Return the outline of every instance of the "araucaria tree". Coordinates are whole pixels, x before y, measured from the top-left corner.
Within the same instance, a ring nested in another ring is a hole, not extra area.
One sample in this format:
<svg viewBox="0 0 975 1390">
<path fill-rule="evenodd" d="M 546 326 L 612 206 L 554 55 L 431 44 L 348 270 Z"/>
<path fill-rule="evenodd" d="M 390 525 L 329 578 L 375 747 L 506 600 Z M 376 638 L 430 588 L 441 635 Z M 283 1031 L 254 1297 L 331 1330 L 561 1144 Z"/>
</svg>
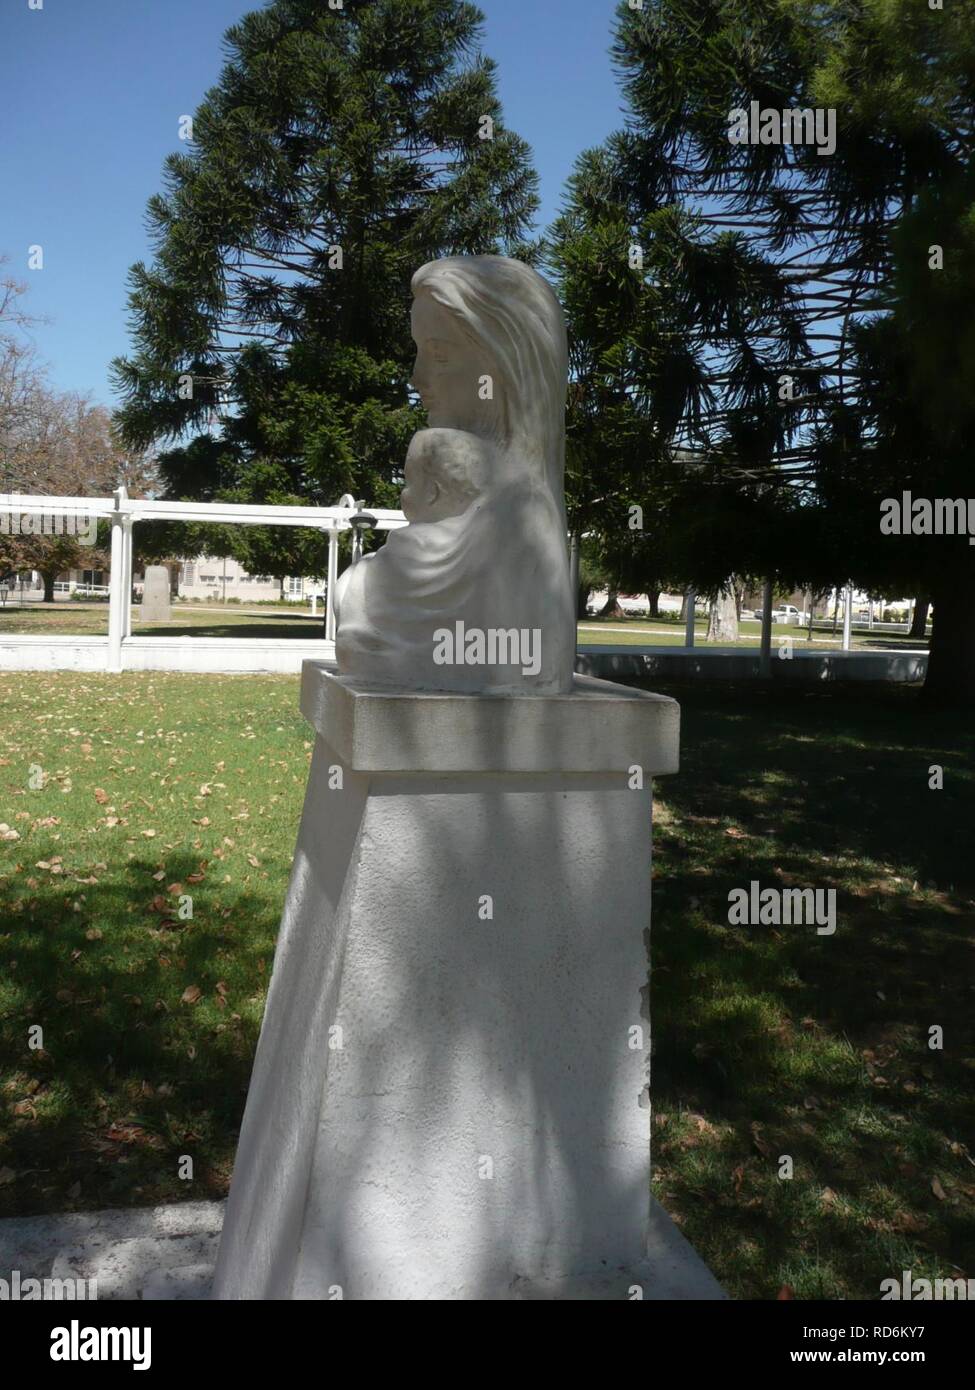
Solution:
<svg viewBox="0 0 975 1390">
<path fill-rule="evenodd" d="M 481 12 L 462 0 L 345 0 L 340 8 L 322 0 L 276 0 L 227 31 L 225 69 L 182 134 L 188 146 L 167 161 L 164 192 L 149 202 L 156 260 L 130 272 L 134 353 L 116 364 L 116 381 L 124 393 L 121 426 L 131 443 L 167 445 L 159 459 L 169 496 L 332 504 L 346 491 L 380 505 L 395 505 L 405 446 L 420 417 L 407 383 L 414 350 L 409 333 L 409 279 L 424 261 L 448 254 L 504 253 L 531 258 L 535 249 L 524 240 L 536 205 L 536 181 L 525 142 L 505 128 L 495 88 L 495 66 L 480 53 Z M 303 534 L 247 530 L 232 533 L 235 552 L 257 572 L 322 572 L 321 541 Z"/>
<path fill-rule="evenodd" d="M 971 217 L 975 94 L 975 3 L 963 0 L 937 8 L 910 0 L 626 0 L 619 5 L 614 54 L 627 106 L 627 127 L 578 164 L 557 248 L 563 277 L 573 280 L 573 254 L 588 239 L 601 250 L 599 281 L 608 257 L 630 266 L 640 288 L 606 303 L 617 321 L 575 313 L 586 340 L 620 345 L 607 368 L 624 368 L 626 397 L 656 430 L 658 447 L 648 453 L 647 493 L 669 507 L 667 531 L 703 586 L 714 587 L 714 564 L 820 589 L 845 578 L 882 591 L 936 594 L 931 687 L 975 702 L 975 558 L 969 548 L 896 546 L 879 532 L 879 502 L 905 487 L 970 491 L 963 410 L 942 411 L 971 378 L 971 335 L 951 334 L 943 308 L 964 282 Z M 904 403 L 924 404 L 922 384 L 948 371 L 953 387 L 937 393 L 942 412 L 912 415 L 931 424 L 925 442 L 906 426 Z M 898 315 L 897 341 L 863 335 L 872 316 Z M 657 464 L 667 439 L 686 461 L 683 483 Z M 913 396 L 896 393 L 910 379 Z"/>
</svg>

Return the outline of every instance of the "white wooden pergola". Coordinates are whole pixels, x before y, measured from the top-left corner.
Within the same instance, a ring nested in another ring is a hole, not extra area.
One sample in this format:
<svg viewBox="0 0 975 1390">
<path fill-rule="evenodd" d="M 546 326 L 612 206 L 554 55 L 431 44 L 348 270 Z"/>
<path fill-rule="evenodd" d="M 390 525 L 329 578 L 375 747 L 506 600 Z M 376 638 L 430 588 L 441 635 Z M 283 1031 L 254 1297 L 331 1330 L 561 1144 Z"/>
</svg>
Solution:
<svg viewBox="0 0 975 1390">
<path fill-rule="evenodd" d="M 123 647 L 132 639 L 130 603 L 133 567 L 133 524 L 138 521 L 170 521 L 314 528 L 328 535 L 326 616 L 324 642 L 333 645 L 335 634 L 334 594 L 338 571 L 338 534 L 354 528 L 353 519 L 363 508 L 348 494 L 334 507 L 325 507 L 166 501 L 129 498 L 124 486 L 116 489 L 112 497 L 64 497 L 0 493 L 0 510 L 22 515 L 47 515 L 78 519 L 99 518 L 111 522 L 111 542 L 107 670 L 114 673 L 123 670 Z M 369 526 L 382 530 L 393 530 L 406 524 L 406 517 L 398 510 L 368 508 Z M 235 639 L 217 638 L 217 642 L 231 643 Z M 44 640 L 33 637 L 20 642 Z"/>
</svg>

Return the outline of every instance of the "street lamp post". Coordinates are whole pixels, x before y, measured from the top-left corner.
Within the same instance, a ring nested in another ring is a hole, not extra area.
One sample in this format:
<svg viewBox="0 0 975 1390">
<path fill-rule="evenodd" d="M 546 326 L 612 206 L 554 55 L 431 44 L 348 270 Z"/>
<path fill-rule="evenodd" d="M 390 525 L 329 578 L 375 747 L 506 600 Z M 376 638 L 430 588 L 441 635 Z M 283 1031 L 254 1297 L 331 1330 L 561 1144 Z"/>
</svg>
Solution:
<svg viewBox="0 0 975 1390">
<path fill-rule="evenodd" d="M 363 534 L 366 530 L 374 528 L 376 524 L 376 518 L 370 512 L 359 509 L 349 519 L 353 532 L 351 563 L 357 563 L 362 556 Z M 357 504 L 360 508 L 362 504 Z"/>
</svg>

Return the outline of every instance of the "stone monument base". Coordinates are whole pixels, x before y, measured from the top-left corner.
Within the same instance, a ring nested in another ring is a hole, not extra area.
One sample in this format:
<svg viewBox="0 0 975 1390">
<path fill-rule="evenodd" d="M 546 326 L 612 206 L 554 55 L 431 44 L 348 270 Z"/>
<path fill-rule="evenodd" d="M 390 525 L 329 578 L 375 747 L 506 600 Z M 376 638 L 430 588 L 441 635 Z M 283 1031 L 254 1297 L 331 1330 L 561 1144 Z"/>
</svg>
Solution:
<svg viewBox="0 0 975 1390">
<path fill-rule="evenodd" d="M 303 671 L 302 708 L 318 735 L 220 1249 L 213 1297 L 225 1299 L 465 1299 L 621 1297 L 612 1271 L 638 1285 L 650 1278 L 648 941 L 650 906 L 651 777 L 677 768 L 679 710 L 670 699 L 580 676 L 566 697 L 443 695 L 370 689 L 310 661 Z M 613 1292 L 567 1292 L 607 1285 Z"/>
<path fill-rule="evenodd" d="M 7 1280 L 16 1269 L 22 1279 L 79 1279 L 85 1281 L 85 1297 L 97 1296 L 98 1301 L 198 1301 L 208 1298 L 214 1275 L 214 1261 L 224 1214 L 223 1202 L 193 1201 L 147 1208 L 114 1209 L 47 1216 L 0 1219 L 0 1269 Z M 514 1300 L 603 1300 L 640 1297 L 647 1300 L 696 1300 L 725 1298 L 713 1276 L 658 1203 L 651 1201 L 648 1255 L 643 1267 L 624 1272 L 614 1271 L 577 1284 L 516 1284 L 509 1295 Z"/>
</svg>

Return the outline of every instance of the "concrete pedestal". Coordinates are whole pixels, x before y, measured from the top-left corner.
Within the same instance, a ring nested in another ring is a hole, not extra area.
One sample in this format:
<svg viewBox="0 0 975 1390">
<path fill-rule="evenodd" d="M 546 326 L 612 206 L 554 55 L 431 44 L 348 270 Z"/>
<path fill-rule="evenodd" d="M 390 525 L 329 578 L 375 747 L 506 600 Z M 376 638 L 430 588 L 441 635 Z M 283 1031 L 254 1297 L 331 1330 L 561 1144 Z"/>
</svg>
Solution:
<svg viewBox="0 0 975 1390">
<path fill-rule="evenodd" d="M 500 1299 L 525 1297 L 525 1289 L 579 1289 L 646 1278 L 650 1210 L 647 993 L 650 892 L 651 777 L 677 768 L 679 711 L 672 700 L 581 676 L 565 697 L 438 695 L 369 690 L 310 661 L 303 671 L 302 709 L 318 732 L 310 779 L 223 1232 L 213 1296 L 224 1299 Z"/>
</svg>

